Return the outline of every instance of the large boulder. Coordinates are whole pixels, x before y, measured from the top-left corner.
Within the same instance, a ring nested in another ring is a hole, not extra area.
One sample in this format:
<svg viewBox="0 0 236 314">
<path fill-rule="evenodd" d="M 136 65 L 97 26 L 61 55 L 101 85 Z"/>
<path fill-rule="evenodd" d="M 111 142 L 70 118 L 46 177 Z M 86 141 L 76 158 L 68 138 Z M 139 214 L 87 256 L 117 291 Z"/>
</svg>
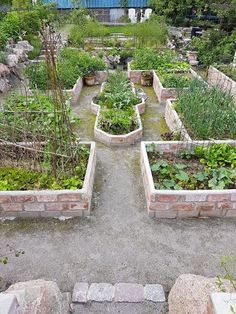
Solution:
<svg viewBox="0 0 236 314">
<path fill-rule="evenodd" d="M 220 291 L 216 284 L 216 278 L 208 278 L 201 276 L 190 274 L 183 274 L 178 277 L 175 283 L 170 292 L 168 300 L 169 306 L 169 314 L 207 314 L 207 304 L 211 293 L 214 292 Z M 227 292 L 233 291 L 232 289 L 227 281 L 224 281 L 224 286 Z"/>
<path fill-rule="evenodd" d="M 9 68 L 5 65 L 1 63 L 0 64 L 0 77 L 4 77 L 10 74 L 10 72 Z"/>
<path fill-rule="evenodd" d="M 20 308 L 19 306 L 18 314 L 67 314 L 69 311 L 69 305 L 65 300 L 56 283 L 51 281 L 41 280 L 36 280 L 24 282 L 20 282 L 12 285 L 4 293 L 15 295 L 18 301 Z"/>
<path fill-rule="evenodd" d="M 4 93 L 8 91 L 9 89 L 10 91 L 11 86 L 9 80 L 6 78 L 1 78 L 0 76 L 0 93 Z"/>
</svg>

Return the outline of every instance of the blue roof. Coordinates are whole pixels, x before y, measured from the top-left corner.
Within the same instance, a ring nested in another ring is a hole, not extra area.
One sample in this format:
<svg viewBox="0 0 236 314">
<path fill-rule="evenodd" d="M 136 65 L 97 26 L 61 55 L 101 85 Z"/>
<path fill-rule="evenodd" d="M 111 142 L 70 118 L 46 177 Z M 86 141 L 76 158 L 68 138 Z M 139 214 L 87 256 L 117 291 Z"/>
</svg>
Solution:
<svg viewBox="0 0 236 314">
<path fill-rule="evenodd" d="M 82 0 L 83 2 L 83 7 L 92 8 L 119 8 L 122 6 L 120 5 L 121 1 L 119 0 Z M 56 3 L 58 8 L 63 9 L 69 9 L 74 7 L 71 0 L 44 0 L 45 3 Z M 140 8 L 149 6 L 147 4 L 148 0 L 128 0 L 129 4 L 128 7 L 133 8 Z"/>
</svg>

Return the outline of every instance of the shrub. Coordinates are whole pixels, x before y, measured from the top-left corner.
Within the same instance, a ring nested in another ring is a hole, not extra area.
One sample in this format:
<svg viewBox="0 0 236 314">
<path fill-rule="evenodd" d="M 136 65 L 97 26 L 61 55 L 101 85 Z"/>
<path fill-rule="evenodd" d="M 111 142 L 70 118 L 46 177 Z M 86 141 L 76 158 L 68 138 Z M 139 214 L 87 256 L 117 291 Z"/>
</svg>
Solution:
<svg viewBox="0 0 236 314">
<path fill-rule="evenodd" d="M 89 53 L 81 51 L 77 49 L 69 48 L 65 48 L 61 50 L 57 60 L 57 66 L 59 81 L 64 89 L 72 89 L 78 78 L 86 75 L 93 72 L 105 69 L 105 65 L 104 61 L 97 57 L 92 57 Z M 39 62 L 41 63 L 30 65 L 25 69 L 25 74 L 29 81 L 30 88 L 34 89 L 36 88 L 43 90 L 50 89 L 48 80 L 45 62 Z"/>
<path fill-rule="evenodd" d="M 39 37 L 32 34 L 28 35 L 26 35 L 25 38 L 33 47 L 33 51 L 30 51 L 28 54 L 28 58 L 32 60 L 36 58 L 40 55 L 42 46 L 42 43 Z"/>
<path fill-rule="evenodd" d="M 179 98 L 175 105 L 175 107 L 183 120 L 183 122 L 192 138 L 205 140 L 210 139 L 222 139 L 229 138 L 236 139 L 236 108 L 232 98 L 233 97 L 228 94 L 215 87 L 214 88 L 210 88 L 200 81 L 194 80 L 189 90 L 181 91 L 179 94 Z"/>
<path fill-rule="evenodd" d="M 152 48 L 143 48 L 136 50 L 134 57 L 134 59 L 131 64 L 131 68 L 134 70 L 153 70 L 151 69 L 162 71 L 185 71 L 189 69 L 191 67 L 186 62 L 178 61 L 177 59 L 177 55 L 175 55 L 173 51 L 167 49 L 162 51 L 160 50 L 158 51 Z"/>
</svg>

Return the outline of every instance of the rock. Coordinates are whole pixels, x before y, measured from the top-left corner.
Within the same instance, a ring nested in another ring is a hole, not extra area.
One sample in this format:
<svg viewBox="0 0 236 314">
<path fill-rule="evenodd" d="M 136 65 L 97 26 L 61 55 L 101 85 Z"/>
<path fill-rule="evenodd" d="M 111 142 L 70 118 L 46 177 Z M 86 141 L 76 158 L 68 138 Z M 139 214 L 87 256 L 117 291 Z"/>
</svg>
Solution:
<svg viewBox="0 0 236 314">
<path fill-rule="evenodd" d="M 33 51 L 34 47 L 33 49 L 33 45 L 32 47 L 27 40 L 22 40 L 24 41 L 18 41 L 16 45 L 17 50 L 18 49 L 21 49 L 25 51 L 26 52 Z"/>
<path fill-rule="evenodd" d="M 27 55 L 24 49 L 17 48 L 13 48 L 12 51 L 12 53 L 16 55 L 18 58 L 18 62 L 23 62 L 27 59 Z"/>
<path fill-rule="evenodd" d="M 13 54 L 9 54 L 7 57 L 7 65 L 10 67 L 16 67 L 18 63 L 19 59 L 17 55 Z"/>
<path fill-rule="evenodd" d="M 169 306 L 169 314 L 206 314 L 207 308 L 207 304 L 211 293 L 219 291 L 219 289 L 216 284 L 216 278 L 208 278 L 201 276 L 190 274 L 184 274 L 179 276 L 176 281 L 170 292 L 168 300 Z M 231 288 L 228 282 L 224 281 L 226 291 L 230 292 Z"/>
<path fill-rule="evenodd" d="M 0 306 L 1 314 L 16 314 L 19 308 L 19 304 L 15 296 L 11 294 L 1 293 L 0 296 Z"/>
<path fill-rule="evenodd" d="M 1 63 L 0 64 L 0 77 L 5 77 L 5 76 L 10 74 L 10 72 L 9 68 L 5 65 Z"/>
<path fill-rule="evenodd" d="M 36 280 L 24 282 L 20 282 L 13 285 L 8 288 L 4 293 L 11 294 L 16 296 L 20 306 L 18 314 L 67 314 L 69 311 L 69 304 L 65 300 L 56 283 L 51 281 L 41 280 Z"/>
<path fill-rule="evenodd" d="M 6 78 L 0 78 L 0 92 L 3 93 L 7 92 L 11 87 L 11 86 L 8 79 Z"/>
</svg>

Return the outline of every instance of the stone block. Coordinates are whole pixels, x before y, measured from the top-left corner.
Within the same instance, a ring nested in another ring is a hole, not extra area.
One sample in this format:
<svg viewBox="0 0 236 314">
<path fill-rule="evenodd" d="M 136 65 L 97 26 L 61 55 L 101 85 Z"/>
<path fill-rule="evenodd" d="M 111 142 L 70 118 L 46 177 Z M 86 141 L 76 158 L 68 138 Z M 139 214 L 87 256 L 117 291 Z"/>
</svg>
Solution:
<svg viewBox="0 0 236 314">
<path fill-rule="evenodd" d="M 89 288 L 89 284 L 87 283 L 81 282 L 77 282 L 74 287 L 73 293 L 72 296 L 72 302 L 79 303 L 86 303 L 87 301 L 87 297 Z"/>
<path fill-rule="evenodd" d="M 89 301 L 104 302 L 112 302 L 114 298 L 114 293 L 115 289 L 113 285 L 108 283 L 92 283 L 88 291 L 88 299 Z"/>
<path fill-rule="evenodd" d="M 141 284 L 127 283 L 118 283 L 116 284 L 115 285 L 115 302 L 129 302 L 133 303 L 142 302 L 144 301 L 144 289 L 142 285 Z"/>
<path fill-rule="evenodd" d="M 166 301 L 165 296 L 164 290 L 162 285 L 158 284 L 148 284 L 144 286 L 144 296 L 145 300 L 155 302 L 164 302 Z"/>
</svg>

